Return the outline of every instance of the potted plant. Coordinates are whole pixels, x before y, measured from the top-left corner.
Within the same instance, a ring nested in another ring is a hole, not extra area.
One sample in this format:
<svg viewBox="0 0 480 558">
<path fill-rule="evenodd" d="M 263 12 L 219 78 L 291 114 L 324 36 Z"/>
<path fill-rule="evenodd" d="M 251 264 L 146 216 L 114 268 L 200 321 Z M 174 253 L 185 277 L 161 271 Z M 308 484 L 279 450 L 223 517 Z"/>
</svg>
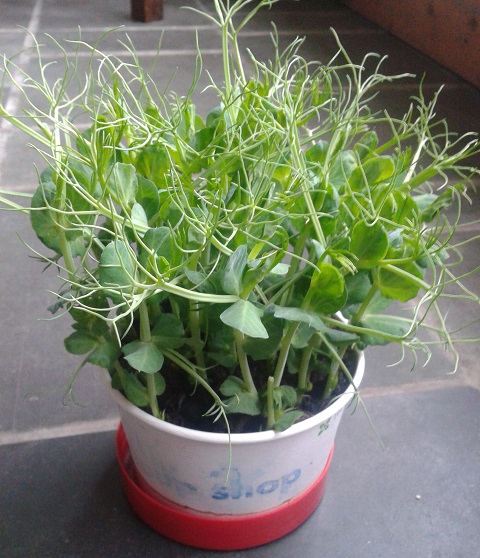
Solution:
<svg viewBox="0 0 480 558">
<path fill-rule="evenodd" d="M 160 94 L 130 47 L 127 63 L 78 40 L 78 47 L 92 52 L 82 91 L 69 91 L 77 67 L 67 64 L 64 76 L 51 83 L 38 44 L 40 78 L 25 76 L 22 86 L 27 105 L 24 115 L 12 114 L 1 104 L 0 115 L 32 137 L 47 164 L 28 208 L 14 201 L 15 193 L 0 192 L 3 206 L 28 213 L 33 229 L 48 251 L 36 256 L 58 270 L 63 282 L 51 311 L 69 313 L 74 328 L 65 340 L 65 349 L 104 369 L 123 422 L 116 442 L 128 499 L 142 518 L 163 534 L 192 545 L 221 549 L 248 547 L 268 542 L 296 528 L 313 510 L 322 496 L 338 422 L 345 406 L 358 396 L 365 346 L 398 343 L 406 350 L 430 352 L 428 341 L 421 340 L 419 329 L 426 328 L 454 351 L 454 343 L 441 316 L 441 299 L 452 285 L 463 286 L 453 270 L 462 258 L 453 238 L 471 176 L 479 172 L 468 165 L 468 158 L 480 149 L 474 136 L 452 137 L 445 123 L 434 119 L 435 100 L 426 102 L 421 90 L 402 119 L 369 110 L 369 104 L 378 84 L 407 76 L 383 76 L 380 61 L 372 73 L 353 63 L 339 42 L 337 55 L 327 64 L 308 62 L 299 55 L 300 39 L 281 52 L 274 34 L 275 58 L 269 62 L 258 61 L 250 52 L 251 75 L 247 77 L 238 35 L 259 9 L 277 0 L 214 2 L 215 15 L 205 14 L 220 30 L 224 83 L 210 83 L 219 101 L 206 116 L 198 115 L 192 99 L 201 71 L 200 49 L 192 85 L 184 96 Z M 3 76 L 17 86 L 15 61 L 6 61 Z M 460 295 L 478 304 L 478 296 L 463 288 Z M 84 129 L 75 122 L 86 115 L 90 124 Z"/>
</svg>

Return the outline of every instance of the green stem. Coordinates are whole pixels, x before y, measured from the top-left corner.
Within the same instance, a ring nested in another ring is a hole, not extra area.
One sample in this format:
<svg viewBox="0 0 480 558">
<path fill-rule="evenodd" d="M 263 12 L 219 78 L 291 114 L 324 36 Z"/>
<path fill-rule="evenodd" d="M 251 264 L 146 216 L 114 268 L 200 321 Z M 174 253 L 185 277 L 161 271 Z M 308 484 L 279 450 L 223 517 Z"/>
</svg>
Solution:
<svg viewBox="0 0 480 558">
<path fill-rule="evenodd" d="M 0 105 L 0 116 L 4 118 L 14 126 L 26 134 L 33 138 L 33 139 L 49 148 L 51 147 L 51 139 L 40 133 L 36 132 L 34 128 L 24 123 L 19 119 L 13 116 L 8 113 Z"/>
<path fill-rule="evenodd" d="M 275 387 L 280 386 L 283 376 L 287 360 L 288 355 L 293 337 L 299 325 L 299 322 L 291 322 L 283 339 L 281 343 L 280 348 L 277 364 L 274 375 L 274 383 Z"/>
<path fill-rule="evenodd" d="M 257 390 L 253 380 L 249 366 L 248 359 L 243 347 L 244 339 L 244 334 L 240 331 L 234 328 L 235 341 L 237 353 L 237 356 L 241 372 L 242 378 L 244 382 L 250 393 L 257 394 Z"/>
<path fill-rule="evenodd" d="M 189 307 L 190 309 L 189 314 L 190 328 L 192 337 L 197 343 L 199 347 L 203 347 L 204 344 L 201 338 L 200 324 L 199 315 L 198 304 L 193 301 L 189 301 Z M 195 347 L 195 359 L 198 367 L 201 371 L 202 376 L 206 379 L 206 369 L 204 357 L 202 349 Z"/>
<path fill-rule="evenodd" d="M 309 215 L 319 243 L 326 249 L 326 241 L 315 206 L 308 187 L 307 172 L 303 152 L 301 148 L 296 123 L 292 122 L 290 125 L 291 135 L 290 133 L 292 148 L 292 158 L 296 169 L 298 169 L 298 179 L 300 180 L 304 198 L 306 203 Z"/>
<path fill-rule="evenodd" d="M 297 392 L 298 396 L 298 403 L 300 403 L 303 396 L 308 390 L 308 385 L 310 378 L 310 370 L 309 365 L 314 346 L 317 344 L 317 337 L 314 333 L 310 339 L 307 346 L 302 352 L 301 360 L 299 365 L 298 376 Z"/>
<path fill-rule="evenodd" d="M 292 259 L 290 265 L 286 278 L 288 286 L 288 288 L 283 292 L 281 304 L 283 306 L 287 305 L 288 297 L 289 299 L 293 286 L 293 281 L 291 284 L 290 281 L 297 274 L 300 263 L 300 259 L 305 250 L 306 242 L 309 237 L 310 233 L 310 227 L 305 226 L 301 232 L 295 243 L 294 250 L 292 255 Z"/>
<path fill-rule="evenodd" d="M 147 384 L 147 390 L 149 399 L 150 407 L 152 411 L 153 416 L 157 418 L 161 418 L 161 414 L 159 408 L 158 403 L 155 386 L 155 378 L 153 374 L 146 374 Z"/>
<path fill-rule="evenodd" d="M 7 210 L 16 211 L 23 213 L 28 215 L 30 213 L 30 209 L 16 203 L 8 199 L 3 197 L 3 195 L 19 197 L 26 198 L 30 200 L 32 199 L 33 195 L 31 194 L 20 193 L 12 191 L 4 190 L 0 189 L 0 203 L 8 208 Z"/>
<path fill-rule="evenodd" d="M 62 227 L 58 231 L 58 235 L 60 247 L 65 264 L 65 267 L 68 273 L 68 277 L 69 281 L 73 284 L 76 280 L 76 274 L 75 272 L 76 268 L 75 264 L 71 250 L 71 247 L 66 237 L 65 229 L 64 231 Z"/>
<path fill-rule="evenodd" d="M 320 336 L 323 342 L 327 347 L 329 349 L 332 360 L 331 366 L 323 396 L 324 400 L 329 397 L 338 384 L 338 369 L 341 367 L 345 375 L 351 384 L 355 387 L 353 380 L 353 378 L 343 360 L 348 347 L 348 344 L 339 349 L 332 345 L 325 336 L 320 333 L 318 335 Z"/>
<path fill-rule="evenodd" d="M 358 310 L 355 312 L 350 321 L 353 324 L 358 324 L 361 319 L 366 311 L 372 300 L 378 290 L 377 284 L 375 282 L 371 285 L 370 289 Z"/>
<path fill-rule="evenodd" d="M 150 343 L 152 339 L 150 325 L 150 319 L 147 304 L 145 300 L 139 305 L 140 323 L 140 341 L 146 343 Z M 148 398 L 153 417 L 160 418 L 161 414 L 159 409 L 155 386 L 155 379 L 153 374 L 146 374 Z"/>
<path fill-rule="evenodd" d="M 337 386 L 338 382 L 338 373 L 340 362 L 343 358 L 346 351 L 346 346 L 344 348 L 337 352 L 338 358 L 332 360 L 330 367 L 330 370 L 328 375 L 327 380 L 323 394 L 323 399 L 328 399 Z"/>
<path fill-rule="evenodd" d="M 140 323 L 140 340 L 145 343 L 150 343 L 151 341 L 150 316 L 149 318 L 148 306 L 145 300 L 139 305 Z"/>
<path fill-rule="evenodd" d="M 339 366 L 337 362 L 332 362 L 323 394 L 323 399 L 327 399 L 332 393 L 335 389 L 338 383 L 338 370 Z"/>
<path fill-rule="evenodd" d="M 228 295 L 204 293 L 197 291 L 192 291 L 174 284 L 173 282 L 166 282 L 160 279 L 159 278 L 156 285 L 151 287 L 159 289 L 189 300 L 214 304 L 215 303 L 224 304 L 237 302 L 239 298 L 237 295 Z"/>
<path fill-rule="evenodd" d="M 229 23 L 226 19 L 222 23 L 221 30 L 222 28 L 222 50 L 223 68 L 225 84 L 224 83 L 225 91 L 225 99 L 227 110 L 231 118 L 231 125 L 233 125 L 236 119 L 232 113 L 231 107 L 232 95 L 232 88 L 230 64 L 229 39 L 229 33 L 228 29 Z"/>
<path fill-rule="evenodd" d="M 66 231 L 69 225 L 65 214 L 66 200 L 66 185 L 64 180 L 59 177 L 58 180 L 56 196 L 56 201 L 59 207 L 58 224 L 57 230 L 61 253 L 63 257 L 70 282 L 74 283 L 76 279 L 76 268 L 70 245 L 66 236 Z"/>
<path fill-rule="evenodd" d="M 403 343 L 408 333 L 401 336 L 390 334 L 377 330 L 360 326 L 356 326 L 352 324 L 343 322 L 337 319 L 331 318 L 327 316 L 322 316 L 322 319 L 326 325 L 330 325 L 336 327 L 345 331 L 361 335 L 372 335 L 380 337 L 389 342 Z M 402 319 L 412 330 L 413 323 L 408 319 Z"/>
<path fill-rule="evenodd" d="M 120 381 L 124 389 L 125 389 L 125 378 L 126 374 L 124 369 L 121 365 L 119 361 L 117 359 L 114 364 L 114 368 L 118 375 L 120 379 Z"/>
<path fill-rule="evenodd" d="M 267 381 L 267 388 L 266 392 L 267 400 L 267 428 L 272 429 L 275 423 L 274 397 L 274 386 L 275 382 L 274 377 L 270 376 Z"/>
</svg>

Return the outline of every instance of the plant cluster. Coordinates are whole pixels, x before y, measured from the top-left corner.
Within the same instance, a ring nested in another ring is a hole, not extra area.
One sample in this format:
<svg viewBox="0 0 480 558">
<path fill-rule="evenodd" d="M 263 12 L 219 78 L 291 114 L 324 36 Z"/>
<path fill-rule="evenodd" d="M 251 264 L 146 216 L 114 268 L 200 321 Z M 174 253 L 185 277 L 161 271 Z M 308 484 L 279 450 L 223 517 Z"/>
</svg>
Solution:
<svg viewBox="0 0 480 558">
<path fill-rule="evenodd" d="M 380 58 L 374 72 L 367 74 L 364 66 L 376 58 L 370 53 L 361 64 L 353 63 L 337 38 L 338 54 L 328 63 L 308 62 L 300 54 L 301 39 L 281 51 L 274 32 L 275 59 L 264 63 L 248 53 L 253 72 L 247 77 L 240 47 L 241 30 L 262 6 L 271 6 L 276 0 L 262 0 L 246 12 L 253 0 L 214 1 L 215 15 L 204 14 L 218 27 L 223 51 L 223 84 L 211 83 L 219 102 L 204 118 L 197 113 L 193 99 L 203 63 L 199 49 L 193 85 L 184 96 L 161 93 L 140 63 L 131 44 L 123 61 L 79 40 L 76 48 L 92 52 L 87 74 L 80 77 L 64 50 L 65 74 L 52 83 L 38 43 L 39 78 L 24 75 L 20 84 L 14 59 L 4 63 L 4 79 L 20 87 L 26 103 L 24 115 L 10 114 L 1 104 L 0 115 L 31 136 L 48 164 L 27 209 L 3 192 L 0 203 L 29 213 L 33 229 L 50 253 L 40 257 L 57 267 L 64 281 L 52 310 L 70 313 L 74 331 L 65 339 L 66 350 L 110 371 L 113 385 L 135 404 L 161 418 L 167 368 L 190 378 L 190 389 L 205 389 L 212 397 L 211 415 L 239 413 L 264 417 L 264 428 L 285 429 L 303 415 L 297 404 L 313 390 L 312 370 L 326 398 L 334 392 L 341 371 L 352 381 L 344 359 L 347 351 L 394 342 L 408 349 L 430 352 L 428 341 L 419 341 L 418 330 L 423 326 L 438 334 L 438 342 L 453 346 L 438 304 L 450 284 L 460 285 L 458 296 L 478 302 L 479 297 L 463 288 L 453 269 L 462 259 L 453 235 L 460 218 L 460 202 L 468 200 L 467 183 L 476 171 L 468 166 L 468 158 L 480 150 L 475 136 L 452 136 L 445 122 L 435 120 L 436 97 L 426 102 L 421 90 L 401 119 L 368 108 L 380 85 L 405 76 L 383 76 Z M 388 308 L 396 301 L 409 311 L 394 316 Z M 75 124 L 78 115 L 89 116 L 88 130 Z M 71 85 L 78 78 L 84 85 L 72 96 Z M 429 312 L 438 317 L 438 325 L 425 319 Z M 211 377 L 220 373 L 221 381 L 214 387 Z"/>
</svg>

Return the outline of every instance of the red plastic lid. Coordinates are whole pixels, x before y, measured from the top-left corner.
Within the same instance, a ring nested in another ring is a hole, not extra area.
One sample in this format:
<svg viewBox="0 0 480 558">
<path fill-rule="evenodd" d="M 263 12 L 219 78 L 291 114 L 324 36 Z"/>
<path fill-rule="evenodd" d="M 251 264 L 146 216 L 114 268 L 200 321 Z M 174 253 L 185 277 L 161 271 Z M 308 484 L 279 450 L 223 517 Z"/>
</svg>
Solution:
<svg viewBox="0 0 480 558">
<path fill-rule="evenodd" d="M 204 514 L 178 505 L 168 500 L 146 488 L 146 484 L 140 476 L 130 456 L 129 448 L 122 425 L 119 426 L 116 441 L 117 455 L 120 466 L 125 494 L 134 511 L 146 524 L 165 537 L 192 547 L 213 550 L 238 550 L 262 545 L 273 541 L 291 532 L 303 523 L 314 511 L 323 497 L 327 475 L 333 452 L 333 446 L 324 470 L 310 488 L 295 498 L 274 509 L 265 512 L 239 516 Z"/>
</svg>

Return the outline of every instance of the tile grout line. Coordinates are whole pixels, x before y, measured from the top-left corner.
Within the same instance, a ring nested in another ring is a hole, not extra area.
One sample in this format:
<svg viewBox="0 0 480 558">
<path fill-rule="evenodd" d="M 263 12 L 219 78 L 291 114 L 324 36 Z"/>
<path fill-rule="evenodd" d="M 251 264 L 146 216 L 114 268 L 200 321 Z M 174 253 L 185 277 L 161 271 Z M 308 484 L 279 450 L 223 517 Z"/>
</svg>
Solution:
<svg viewBox="0 0 480 558">
<path fill-rule="evenodd" d="M 40 17 L 43 6 L 43 0 L 36 0 L 27 29 L 28 32 L 23 42 L 21 55 L 20 53 L 17 65 L 22 66 L 30 60 L 30 54 L 29 49 L 34 45 L 34 41 L 32 35 L 36 33 L 39 29 Z M 7 120 L 2 119 L 0 122 L 0 185 L 2 182 L 2 170 L 6 155 L 6 148 L 9 139 L 14 128 Z M 7 98 L 5 105 L 5 113 L 12 113 L 18 108 L 20 96 L 18 87 L 11 90 Z M 17 84 L 21 86 L 24 80 L 23 74 L 17 70 L 12 71 L 12 77 Z"/>
<path fill-rule="evenodd" d="M 457 378 L 426 380 L 404 384 L 381 386 L 372 386 L 363 388 L 360 386 L 359 392 L 360 398 L 369 399 L 379 397 L 402 395 L 413 393 L 426 392 L 430 392 L 443 389 L 448 389 L 462 387 L 477 389 L 479 388 L 466 379 L 461 377 L 455 377 Z"/>
<path fill-rule="evenodd" d="M 118 428 L 120 418 L 116 417 L 89 421 L 74 422 L 59 426 L 22 431 L 10 431 L 0 432 L 0 446 L 12 445 L 24 443 L 50 440 L 89 434 L 102 433 L 114 431 Z"/>
</svg>

